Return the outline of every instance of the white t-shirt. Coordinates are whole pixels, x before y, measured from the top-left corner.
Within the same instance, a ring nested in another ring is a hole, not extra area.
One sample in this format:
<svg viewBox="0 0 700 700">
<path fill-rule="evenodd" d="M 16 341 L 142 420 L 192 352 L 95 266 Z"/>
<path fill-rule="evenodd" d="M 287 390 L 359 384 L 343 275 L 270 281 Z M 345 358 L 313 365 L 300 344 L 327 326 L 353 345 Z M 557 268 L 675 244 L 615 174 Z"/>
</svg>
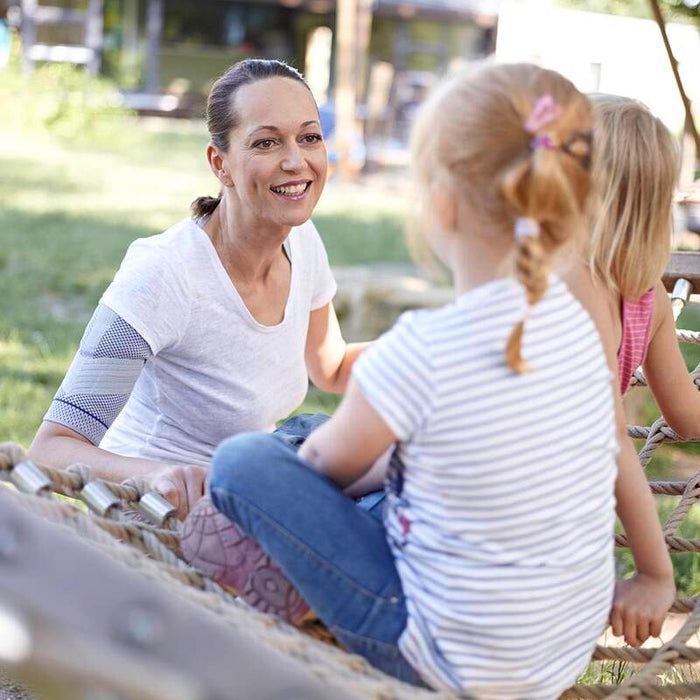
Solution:
<svg viewBox="0 0 700 700">
<path fill-rule="evenodd" d="M 328 304 L 336 293 L 335 283 L 321 239 L 311 220 L 292 230 L 284 246 L 291 261 L 290 291 L 282 322 L 274 326 L 263 326 L 252 317 L 226 272 L 207 234 L 192 220 L 185 220 L 162 234 L 132 242 L 120 268 L 100 301 L 129 323 L 148 343 L 154 355 L 146 364 L 127 403 L 100 443 L 102 448 L 118 454 L 168 462 L 207 466 L 215 447 L 225 438 L 241 432 L 269 430 L 303 402 L 308 388 L 308 376 L 304 358 L 310 312 Z"/>
<path fill-rule="evenodd" d="M 466 293 L 445 308 L 408 313 L 357 360 L 352 371 L 364 394 L 399 439 L 397 451 L 402 467 L 392 459 L 384 523 L 407 600 L 408 622 L 399 643 L 406 658 L 433 686 L 461 691 L 481 700 L 545 700 L 558 697 L 584 670 L 608 617 L 614 586 L 613 537 L 617 449 L 611 376 L 594 322 L 561 281 L 552 276 L 546 295 L 533 307 L 523 335 L 523 355 L 533 371 L 518 376 L 504 364 L 506 340 L 526 310 L 524 290 L 514 279 L 499 279 Z"/>
</svg>

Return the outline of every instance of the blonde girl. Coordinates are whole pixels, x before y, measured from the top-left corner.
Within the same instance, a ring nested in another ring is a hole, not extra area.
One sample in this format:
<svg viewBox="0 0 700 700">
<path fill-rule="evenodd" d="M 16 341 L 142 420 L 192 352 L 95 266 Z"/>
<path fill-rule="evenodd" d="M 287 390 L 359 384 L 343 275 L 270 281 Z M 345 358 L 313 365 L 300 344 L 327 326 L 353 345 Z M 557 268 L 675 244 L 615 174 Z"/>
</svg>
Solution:
<svg viewBox="0 0 700 700">
<path fill-rule="evenodd" d="M 700 395 L 689 377 L 677 342 L 671 305 L 661 279 L 670 254 L 673 196 L 678 169 L 678 148 L 667 129 L 643 104 L 628 98 L 604 95 L 592 96 L 596 135 L 593 175 L 598 187 L 601 206 L 595 210 L 586 259 L 565 274 L 568 284 L 594 318 L 610 361 L 616 372 L 616 401 L 627 391 L 634 371 L 641 365 L 650 387 L 668 425 L 683 438 L 700 436 Z M 656 556 L 644 566 L 639 566 L 635 578 L 618 583 L 611 619 L 614 634 L 623 635 L 630 644 L 642 643 L 648 635 L 660 633 L 659 600 L 668 599 L 672 590 L 670 565 L 662 560 L 657 533 L 650 533 L 655 539 L 645 549 Z M 618 424 L 618 439 L 621 445 L 618 508 L 635 512 L 640 499 L 651 501 L 646 482 L 622 419 Z M 630 604 L 637 609 L 636 622 L 627 612 Z"/>
<path fill-rule="evenodd" d="M 412 138 L 413 171 L 426 199 L 422 227 L 431 247 L 453 272 L 456 301 L 444 308 L 408 313 L 357 360 L 346 396 L 335 415 L 311 435 L 298 454 L 275 435 L 251 434 L 235 437 L 221 445 L 214 457 L 210 489 L 213 503 L 265 549 L 341 642 L 385 671 L 407 681 L 466 693 L 473 698 L 554 698 L 577 679 L 607 621 L 614 587 L 613 537 L 616 439 L 611 372 L 593 321 L 559 278 L 548 273 L 554 255 L 583 230 L 591 179 L 588 171 L 592 122 L 588 101 L 561 75 L 529 65 L 488 67 L 445 83 L 422 110 Z M 387 481 L 383 523 L 357 508 L 342 489 L 365 474 L 378 456 L 395 445 Z M 655 520 L 654 510 L 641 514 Z"/>
<path fill-rule="evenodd" d="M 593 283 L 604 296 L 611 316 L 612 333 L 611 342 L 617 350 L 619 387 L 622 394 L 628 389 L 633 371 L 643 365 L 648 382 L 670 427 L 681 436 L 687 438 L 700 436 L 700 396 L 689 378 L 675 336 L 675 326 L 670 303 L 661 279 L 670 254 L 673 197 L 678 169 L 678 147 L 663 123 L 642 104 L 632 99 L 609 95 L 593 95 L 592 101 L 596 126 L 596 156 L 594 160 L 594 179 L 598 185 L 601 203 L 594 219 L 587 257 Z"/>
</svg>

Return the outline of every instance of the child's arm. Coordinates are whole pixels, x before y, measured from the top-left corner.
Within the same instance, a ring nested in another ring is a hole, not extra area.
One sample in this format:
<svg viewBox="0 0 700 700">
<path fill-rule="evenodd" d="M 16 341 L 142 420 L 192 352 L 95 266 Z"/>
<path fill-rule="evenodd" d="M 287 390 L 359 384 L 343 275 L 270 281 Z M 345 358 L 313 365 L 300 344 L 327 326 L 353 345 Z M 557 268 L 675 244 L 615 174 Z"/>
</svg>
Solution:
<svg viewBox="0 0 700 700">
<path fill-rule="evenodd" d="M 650 636 L 659 636 L 664 618 L 675 597 L 675 589 L 672 566 L 659 522 L 654 500 L 633 444 L 627 433 L 626 423 L 615 376 L 615 394 L 617 425 L 617 434 L 620 450 L 617 460 L 618 472 L 616 483 L 617 514 L 623 525 L 635 562 L 637 572 L 634 577 L 617 583 L 610 620 L 614 636 L 624 636 L 627 643 L 637 647 Z"/>
<path fill-rule="evenodd" d="M 655 299 L 654 326 L 643 368 L 650 388 L 669 427 L 684 438 L 700 437 L 700 393 L 688 375 L 687 369 L 677 341 L 671 304 L 663 285 L 660 281 L 656 287 Z"/>
<path fill-rule="evenodd" d="M 374 463 L 397 439 L 385 422 L 364 396 L 356 381 L 351 380 L 346 395 L 332 418 L 314 431 L 300 448 L 299 456 L 316 470 L 324 474 L 343 487 L 354 484 L 367 473 Z"/>
<path fill-rule="evenodd" d="M 582 268 L 567 274 L 567 284 L 588 311 L 597 327 L 613 377 L 613 395 L 615 404 L 616 430 L 620 451 L 617 458 L 618 472 L 616 483 L 617 512 L 625 530 L 637 569 L 636 576 L 617 584 L 610 621 L 615 635 L 624 636 L 628 643 L 636 646 L 644 642 L 650 634 L 658 636 L 666 613 L 675 596 L 672 565 L 665 543 L 652 494 L 632 442 L 628 435 L 617 375 L 617 350 L 614 331 L 614 321 L 603 290 L 594 288 L 588 271 Z"/>
</svg>

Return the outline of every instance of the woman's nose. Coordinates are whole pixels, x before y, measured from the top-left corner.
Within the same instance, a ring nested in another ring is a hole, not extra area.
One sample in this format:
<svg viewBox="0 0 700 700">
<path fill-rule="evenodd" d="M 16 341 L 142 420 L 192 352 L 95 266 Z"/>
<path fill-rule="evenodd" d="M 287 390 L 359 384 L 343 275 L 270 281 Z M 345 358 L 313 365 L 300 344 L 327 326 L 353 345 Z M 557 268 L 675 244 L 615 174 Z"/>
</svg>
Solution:
<svg viewBox="0 0 700 700">
<path fill-rule="evenodd" d="M 299 169 L 303 166 L 304 160 L 301 150 L 296 142 L 295 144 L 288 146 L 285 150 L 281 165 L 282 169 L 294 171 Z"/>
</svg>

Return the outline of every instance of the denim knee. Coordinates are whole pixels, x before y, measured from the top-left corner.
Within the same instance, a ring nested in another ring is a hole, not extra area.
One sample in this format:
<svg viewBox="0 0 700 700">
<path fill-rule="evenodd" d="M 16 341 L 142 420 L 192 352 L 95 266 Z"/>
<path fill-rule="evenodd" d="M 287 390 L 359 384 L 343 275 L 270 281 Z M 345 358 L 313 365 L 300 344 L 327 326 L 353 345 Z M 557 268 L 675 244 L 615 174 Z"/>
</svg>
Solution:
<svg viewBox="0 0 700 700">
<path fill-rule="evenodd" d="M 279 450 L 284 448 L 279 439 L 269 433 L 242 433 L 227 439 L 219 445 L 213 456 L 211 464 L 209 486 L 211 490 L 220 489 L 235 493 L 246 492 L 253 481 L 258 488 L 263 481 L 267 481 L 272 475 L 267 474 Z"/>
</svg>

